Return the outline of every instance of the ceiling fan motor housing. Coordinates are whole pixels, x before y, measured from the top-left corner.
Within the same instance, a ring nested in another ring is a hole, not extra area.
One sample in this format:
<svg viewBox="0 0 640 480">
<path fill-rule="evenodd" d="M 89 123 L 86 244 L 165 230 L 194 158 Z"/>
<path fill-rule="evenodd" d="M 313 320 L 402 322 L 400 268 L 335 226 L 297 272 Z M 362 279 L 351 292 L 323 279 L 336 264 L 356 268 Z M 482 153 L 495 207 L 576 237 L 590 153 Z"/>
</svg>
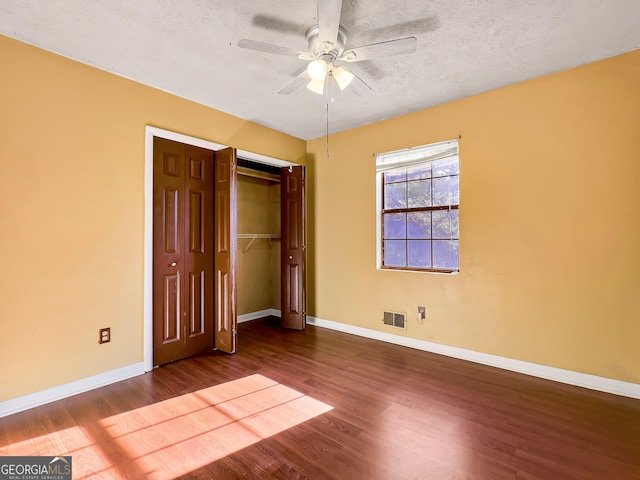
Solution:
<svg viewBox="0 0 640 480">
<path fill-rule="evenodd" d="M 331 44 L 324 46 L 319 38 L 319 28 L 317 24 L 307 31 L 306 36 L 309 52 L 316 58 L 322 58 L 330 54 L 332 62 L 343 54 L 346 41 L 346 32 L 340 25 L 338 32 L 336 43 L 332 45 Z"/>
</svg>

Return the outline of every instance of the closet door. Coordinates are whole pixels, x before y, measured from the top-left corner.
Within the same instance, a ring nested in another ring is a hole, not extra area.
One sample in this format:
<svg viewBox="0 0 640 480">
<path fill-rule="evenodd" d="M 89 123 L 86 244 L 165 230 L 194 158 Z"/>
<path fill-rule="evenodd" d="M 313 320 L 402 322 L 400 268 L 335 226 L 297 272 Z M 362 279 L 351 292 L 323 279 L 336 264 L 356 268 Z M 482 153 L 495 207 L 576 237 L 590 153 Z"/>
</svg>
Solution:
<svg viewBox="0 0 640 480">
<path fill-rule="evenodd" d="M 183 310 L 185 337 L 186 356 L 190 356 L 213 349 L 214 325 L 214 283 L 213 278 L 214 226 L 213 195 L 214 189 L 213 152 L 207 149 L 186 145 L 186 155 L 185 226 L 185 255 L 184 259 L 185 285 L 185 306 Z"/>
<path fill-rule="evenodd" d="M 184 303 L 183 286 L 184 223 L 185 159 L 184 145 L 154 137 L 154 200 L 153 235 L 153 364 L 158 365 L 170 362 L 184 356 L 182 308 Z"/>
<path fill-rule="evenodd" d="M 213 349 L 213 152 L 156 137 L 154 143 L 153 294 L 153 339 L 154 365 L 159 365 Z"/>
<path fill-rule="evenodd" d="M 215 293 L 215 347 L 223 352 L 234 353 L 236 348 L 236 331 L 237 327 L 236 308 L 237 299 L 236 282 L 237 208 L 236 204 L 237 192 L 236 151 L 231 148 L 215 151 L 215 179 L 214 183 L 215 195 L 214 221 L 215 235 L 214 249 Z"/>
<path fill-rule="evenodd" d="M 281 327 L 301 330 L 306 327 L 306 280 L 305 209 L 304 166 L 294 166 L 281 169 L 281 276 Z"/>
</svg>

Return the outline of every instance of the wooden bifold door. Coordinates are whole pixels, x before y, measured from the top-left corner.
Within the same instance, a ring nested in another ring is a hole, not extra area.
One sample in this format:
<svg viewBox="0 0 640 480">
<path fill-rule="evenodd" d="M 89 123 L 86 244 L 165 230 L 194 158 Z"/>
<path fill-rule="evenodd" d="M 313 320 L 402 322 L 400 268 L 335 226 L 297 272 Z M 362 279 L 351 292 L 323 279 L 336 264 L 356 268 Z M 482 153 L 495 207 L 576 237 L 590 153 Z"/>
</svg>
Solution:
<svg viewBox="0 0 640 480">
<path fill-rule="evenodd" d="M 306 325 L 306 271 L 305 260 L 306 256 L 305 225 L 305 179 L 303 166 L 281 168 L 281 291 L 281 327 L 302 330 Z"/>
<path fill-rule="evenodd" d="M 236 285 L 237 226 L 236 209 L 237 189 L 236 152 L 231 148 L 215 151 L 154 137 L 153 234 L 153 365 L 159 365 L 215 349 L 230 353 L 235 353 L 237 324 L 236 311 L 237 298 Z M 304 166 L 282 168 L 282 232 L 281 325 L 287 328 L 304 329 L 306 324 L 305 261 Z"/>
<path fill-rule="evenodd" d="M 215 293 L 214 297 L 215 323 L 215 348 L 228 353 L 234 353 L 236 349 L 236 331 L 237 327 L 236 308 L 237 302 L 236 279 L 237 231 L 237 209 L 236 205 L 237 193 L 237 178 L 236 171 L 237 161 L 234 148 L 215 152 L 215 165 L 214 188 L 215 192 L 214 221 L 214 262 L 215 278 L 214 283 Z"/>
<path fill-rule="evenodd" d="M 232 354 L 235 350 L 235 222 L 233 218 L 235 195 L 235 152 L 231 148 L 216 152 L 159 138 L 154 138 L 154 197 L 153 352 L 155 366 L 214 349 L 214 339 L 216 348 Z"/>
<path fill-rule="evenodd" d="M 213 312 L 211 308 L 213 296 L 213 183 L 206 178 L 212 174 L 213 155 L 211 151 L 162 139 L 154 138 L 154 259 L 153 263 L 154 355 L 154 365 L 166 363 L 213 348 Z"/>
</svg>

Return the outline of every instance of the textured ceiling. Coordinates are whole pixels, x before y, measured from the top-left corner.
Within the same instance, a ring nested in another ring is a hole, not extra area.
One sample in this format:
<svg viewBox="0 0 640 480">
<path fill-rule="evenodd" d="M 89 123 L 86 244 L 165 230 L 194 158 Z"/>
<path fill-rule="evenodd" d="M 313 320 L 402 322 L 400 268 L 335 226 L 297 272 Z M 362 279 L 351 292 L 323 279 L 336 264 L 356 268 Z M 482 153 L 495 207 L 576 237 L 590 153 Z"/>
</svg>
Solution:
<svg viewBox="0 0 640 480">
<path fill-rule="evenodd" d="M 305 65 L 301 60 L 237 48 L 238 39 L 246 38 L 306 51 L 305 31 L 316 22 L 316 0 L 0 0 L 0 33 L 56 53 L 304 139 L 316 138 L 326 134 L 326 100 L 303 87 L 288 96 L 275 94 Z M 347 32 L 347 48 L 407 36 L 417 36 L 418 50 L 413 54 L 355 63 L 349 65 L 372 89 L 357 96 L 354 89 L 334 92 L 329 108 L 329 128 L 332 133 L 403 114 L 640 48 L 640 0 L 343 0 L 341 24 Z"/>
</svg>

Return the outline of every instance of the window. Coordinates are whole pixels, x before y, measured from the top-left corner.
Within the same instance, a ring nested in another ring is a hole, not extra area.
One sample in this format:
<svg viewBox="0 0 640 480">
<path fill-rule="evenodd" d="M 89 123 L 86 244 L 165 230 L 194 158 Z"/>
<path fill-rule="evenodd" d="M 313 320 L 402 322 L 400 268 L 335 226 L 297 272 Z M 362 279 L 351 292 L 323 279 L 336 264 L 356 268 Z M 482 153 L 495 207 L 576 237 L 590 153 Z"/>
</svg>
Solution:
<svg viewBox="0 0 640 480">
<path fill-rule="evenodd" d="M 378 183 L 378 262 L 379 268 L 450 273 L 459 271 L 459 166 L 457 141 L 450 141 L 376 155 Z"/>
</svg>

